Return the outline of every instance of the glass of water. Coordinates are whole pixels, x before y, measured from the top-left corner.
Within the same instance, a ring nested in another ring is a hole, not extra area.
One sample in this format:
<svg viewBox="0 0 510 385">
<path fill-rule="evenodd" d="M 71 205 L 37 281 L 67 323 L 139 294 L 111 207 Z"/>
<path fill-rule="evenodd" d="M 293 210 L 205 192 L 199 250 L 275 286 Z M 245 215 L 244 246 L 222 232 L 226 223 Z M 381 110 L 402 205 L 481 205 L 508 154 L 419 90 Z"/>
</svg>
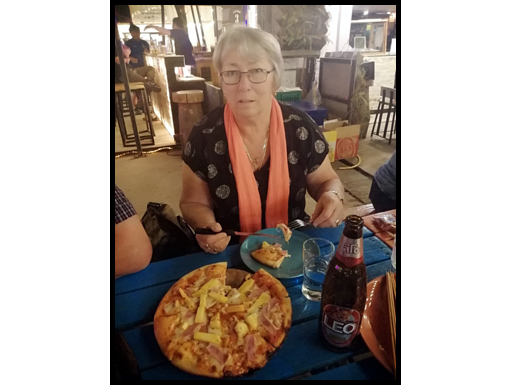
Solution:
<svg viewBox="0 0 510 385">
<path fill-rule="evenodd" d="M 312 238 L 305 241 L 303 245 L 303 276 L 302 293 L 308 300 L 317 301 L 321 301 L 322 287 L 329 262 L 335 253 L 335 246 L 328 240 L 320 238 Z"/>
</svg>

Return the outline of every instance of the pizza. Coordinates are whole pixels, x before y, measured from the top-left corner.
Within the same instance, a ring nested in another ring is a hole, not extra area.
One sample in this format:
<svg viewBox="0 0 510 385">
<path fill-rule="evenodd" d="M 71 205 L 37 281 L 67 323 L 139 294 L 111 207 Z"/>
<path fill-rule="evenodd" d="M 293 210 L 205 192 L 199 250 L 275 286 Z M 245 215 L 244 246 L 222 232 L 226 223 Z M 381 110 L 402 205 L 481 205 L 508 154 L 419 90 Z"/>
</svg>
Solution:
<svg viewBox="0 0 510 385">
<path fill-rule="evenodd" d="M 275 268 L 279 268 L 283 261 L 286 257 L 290 257 L 287 250 L 283 250 L 281 245 L 277 243 L 271 245 L 264 241 L 259 249 L 255 250 L 250 253 L 253 258 L 259 262 L 270 267 Z"/>
<path fill-rule="evenodd" d="M 291 303 L 286 289 L 278 280 L 262 269 L 253 274 L 244 271 L 232 269 L 227 270 L 227 263 L 223 262 L 204 266 L 189 273 L 177 281 L 168 291 L 159 304 L 154 317 L 154 333 L 159 346 L 164 355 L 178 368 L 192 374 L 215 378 L 242 376 L 264 366 L 270 357 L 282 344 L 290 330 L 292 313 Z"/>
<path fill-rule="evenodd" d="M 282 223 L 277 225 L 277 228 L 281 230 L 285 240 L 288 243 L 292 235 L 292 231 L 288 228 L 288 226 Z"/>
</svg>

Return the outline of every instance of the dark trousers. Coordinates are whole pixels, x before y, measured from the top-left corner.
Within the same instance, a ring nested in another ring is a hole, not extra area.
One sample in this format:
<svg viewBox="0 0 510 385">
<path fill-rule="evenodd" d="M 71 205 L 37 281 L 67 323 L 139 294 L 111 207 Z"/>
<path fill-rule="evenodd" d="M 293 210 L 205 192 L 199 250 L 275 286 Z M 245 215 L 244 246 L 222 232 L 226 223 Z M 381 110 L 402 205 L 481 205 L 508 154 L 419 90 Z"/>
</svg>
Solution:
<svg viewBox="0 0 510 385">
<path fill-rule="evenodd" d="M 391 210 L 396 209 L 396 201 L 390 198 L 381 191 L 381 190 L 374 179 L 372 183 L 370 192 L 369 197 L 373 205 L 376 212 L 382 212 Z"/>
</svg>

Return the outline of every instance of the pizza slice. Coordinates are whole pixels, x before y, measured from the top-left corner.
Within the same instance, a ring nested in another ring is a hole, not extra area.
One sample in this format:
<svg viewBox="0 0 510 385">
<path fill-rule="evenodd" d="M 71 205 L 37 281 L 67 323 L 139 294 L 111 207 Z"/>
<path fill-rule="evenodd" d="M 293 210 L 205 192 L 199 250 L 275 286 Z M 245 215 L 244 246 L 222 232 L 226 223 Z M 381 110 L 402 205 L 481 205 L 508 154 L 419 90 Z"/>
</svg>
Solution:
<svg viewBox="0 0 510 385">
<path fill-rule="evenodd" d="M 290 257 L 287 250 L 283 250 L 280 244 L 276 243 L 272 245 L 264 241 L 259 249 L 252 252 L 251 251 L 251 255 L 254 259 L 263 264 L 269 266 L 273 268 L 279 268 L 283 261 L 286 257 Z"/>
<path fill-rule="evenodd" d="M 258 298 L 252 305 L 248 311 L 252 317 L 256 313 L 256 330 L 264 339 L 277 349 L 282 345 L 290 329 L 292 320 L 292 310 L 291 301 L 286 289 L 279 280 L 275 278 L 263 269 L 259 269 L 252 277 L 255 283 L 255 287 L 259 288 L 258 291 L 262 291 Z"/>
<path fill-rule="evenodd" d="M 288 226 L 282 223 L 277 225 L 277 228 L 281 230 L 284 236 L 285 241 L 288 243 L 292 235 L 292 231 L 288 228 Z"/>
</svg>

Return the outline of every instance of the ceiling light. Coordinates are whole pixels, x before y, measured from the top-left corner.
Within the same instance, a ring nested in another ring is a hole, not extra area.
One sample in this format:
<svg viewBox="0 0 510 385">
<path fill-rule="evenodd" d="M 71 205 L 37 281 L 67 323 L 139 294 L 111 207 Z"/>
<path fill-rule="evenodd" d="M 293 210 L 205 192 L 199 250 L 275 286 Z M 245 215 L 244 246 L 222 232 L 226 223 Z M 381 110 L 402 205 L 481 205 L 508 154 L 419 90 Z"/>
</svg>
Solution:
<svg viewBox="0 0 510 385">
<path fill-rule="evenodd" d="M 387 14 L 390 14 L 390 12 L 387 12 Z"/>
<path fill-rule="evenodd" d="M 366 12 L 365 10 L 363 14 L 366 15 L 368 14 L 368 10 L 366 10 Z"/>
</svg>

